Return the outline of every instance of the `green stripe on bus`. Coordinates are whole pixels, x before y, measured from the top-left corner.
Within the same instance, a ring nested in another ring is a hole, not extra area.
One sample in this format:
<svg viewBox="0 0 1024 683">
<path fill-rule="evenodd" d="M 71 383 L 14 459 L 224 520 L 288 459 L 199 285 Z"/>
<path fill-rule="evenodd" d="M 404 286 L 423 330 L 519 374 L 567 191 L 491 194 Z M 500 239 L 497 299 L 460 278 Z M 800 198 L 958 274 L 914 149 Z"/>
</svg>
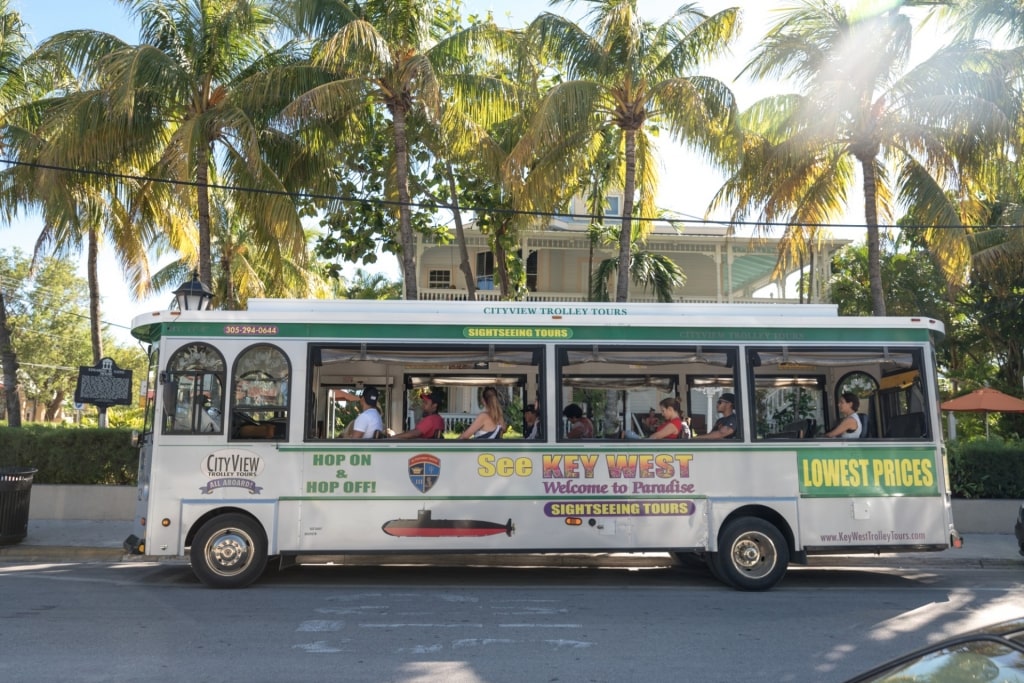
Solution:
<svg viewBox="0 0 1024 683">
<path fill-rule="evenodd" d="M 248 322 L 245 326 L 251 329 L 272 328 L 275 333 L 235 335 L 225 330 L 238 325 L 221 322 L 173 322 L 164 324 L 161 336 L 211 339 L 241 336 L 247 339 L 300 339 L 325 343 L 334 342 L 343 343 L 347 340 L 395 345 L 414 339 L 426 339 L 436 342 L 446 341 L 525 342 L 582 342 L 600 340 L 612 341 L 653 342 L 677 341 L 681 343 L 774 343 L 798 341 L 807 342 L 876 342 L 888 344 L 929 341 L 929 330 L 922 328 L 796 328 L 774 327 L 770 328 L 726 327 L 705 328 L 680 326 L 664 327 L 602 326 L 504 326 L 500 325 L 467 327 L 463 324 L 456 325 L 299 323 Z M 491 335 L 482 334 L 486 330 L 494 331 Z M 154 334 L 151 326 L 147 333 Z M 388 341 L 372 342 L 379 339 Z"/>
</svg>

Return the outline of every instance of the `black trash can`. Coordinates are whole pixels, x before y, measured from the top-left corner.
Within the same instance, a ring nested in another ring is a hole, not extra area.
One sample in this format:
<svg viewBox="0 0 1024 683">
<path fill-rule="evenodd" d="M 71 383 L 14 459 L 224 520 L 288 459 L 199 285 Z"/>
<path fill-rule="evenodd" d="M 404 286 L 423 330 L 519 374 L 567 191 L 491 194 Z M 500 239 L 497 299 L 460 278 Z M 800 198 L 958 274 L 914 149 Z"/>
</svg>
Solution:
<svg viewBox="0 0 1024 683">
<path fill-rule="evenodd" d="M 37 469 L 20 467 L 1 467 L 0 472 L 0 545 L 8 545 L 18 543 L 27 536 L 31 487 Z"/>
</svg>

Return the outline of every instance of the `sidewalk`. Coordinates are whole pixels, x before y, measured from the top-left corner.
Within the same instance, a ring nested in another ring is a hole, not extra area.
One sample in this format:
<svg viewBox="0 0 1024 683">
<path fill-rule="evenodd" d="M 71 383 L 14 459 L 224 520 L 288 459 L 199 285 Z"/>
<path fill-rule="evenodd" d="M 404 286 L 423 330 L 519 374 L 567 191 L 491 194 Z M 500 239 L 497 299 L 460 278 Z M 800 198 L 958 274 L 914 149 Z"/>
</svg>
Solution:
<svg viewBox="0 0 1024 683">
<path fill-rule="evenodd" d="M 27 537 L 17 544 L 0 546 L 0 563 L 21 562 L 115 562 L 141 557 L 125 554 L 121 544 L 132 531 L 130 520 L 34 520 L 30 518 Z M 894 567 L 917 566 L 991 567 L 998 566 L 1024 566 L 1024 558 L 1019 553 L 1014 534 L 966 534 L 963 548 L 934 552 L 871 555 L 849 555 L 817 556 L 810 559 L 810 566 L 878 566 Z M 658 566 L 674 562 L 665 554 L 657 553 L 635 554 L 618 554 L 604 556 L 600 563 L 621 566 Z M 566 557 L 552 554 L 534 556 L 531 562 L 539 557 L 547 558 L 550 564 L 566 565 Z M 355 563 L 388 561 L 378 555 L 357 560 L 355 556 L 345 556 L 346 562 Z M 458 556 L 446 556 L 445 562 L 457 561 Z"/>
</svg>

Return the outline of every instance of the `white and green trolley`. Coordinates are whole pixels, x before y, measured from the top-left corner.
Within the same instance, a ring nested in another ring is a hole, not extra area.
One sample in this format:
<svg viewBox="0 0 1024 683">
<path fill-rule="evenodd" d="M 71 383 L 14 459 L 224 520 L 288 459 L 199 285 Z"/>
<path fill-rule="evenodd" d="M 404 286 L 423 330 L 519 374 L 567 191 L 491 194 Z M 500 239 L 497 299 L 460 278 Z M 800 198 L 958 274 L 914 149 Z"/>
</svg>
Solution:
<svg viewBox="0 0 1024 683">
<path fill-rule="evenodd" d="M 163 311 L 136 317 L 132 334 L 150 345 L 147 416 L 141 443 L 135 528 L 125 547 L 144 556 L 189 556 L 195 574 L 210 587 L 242 587 L 258 579 L 270 560 L 283 565 L 332 554 L 668 552 L 683 560 L 700 558 L 723 583 L 744 590 L 768 590 L 782 578 L 789 564 L 817 554 L 941 550 L 958 544 L 940 428 L 933 342 L 944 328 L 928 318 L 840 318 L 833 306 L 565 303 L 254 300 L 247 311 Z M 695 436 L 713 428 L 717 396 L 734 393 L 739 428 L 730 440 L 650 440 L 647 418 L 663 398 L 677 398 Z M 480 396 L 486 386 L 499 390 L 508 429 L 497 440 L 455 438 L 481 409 Z M 345 432 L 359 406 L 342 400 L 371 386 L 377 389 L 386 438 L 351 439 Z M 415 425 L 425 391 L 440 397 L 447 438 L 417 440 L 387 438 Z M 837 423 L 836 402 L 844 392 L 859 396 L 860 438 L 822 438 Z M 595 438 L 568 441 L 562 410 L 572 402 L 595 423 Z M 538 406 L 542 438 L 526 440 L 520 421 L 525 404 Z"/>
</svg>

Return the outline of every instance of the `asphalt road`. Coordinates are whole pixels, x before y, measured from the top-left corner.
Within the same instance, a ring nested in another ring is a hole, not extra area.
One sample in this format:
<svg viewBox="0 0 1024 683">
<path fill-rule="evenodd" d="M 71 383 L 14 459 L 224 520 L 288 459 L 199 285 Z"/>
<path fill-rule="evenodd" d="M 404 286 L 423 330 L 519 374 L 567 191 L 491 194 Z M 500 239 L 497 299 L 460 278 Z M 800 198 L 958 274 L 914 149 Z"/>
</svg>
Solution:
<svg viewBox="0 0 1024 683">
<path fill-rule="evenodd" d="M 724 588 L 702 570 L 675 568 L 595 568 L 443 566 L 307 566 L 269 574 L 247 590 L 215 591 L 199 585 L 185 562 L 0 563 L 0 681 L 130 681 L 142 679 L 205 681 L 395 681 L 422 683 L 553 681 L 841 681 L 878 663 L 941 637 L 1024 613 L 1021 567 L 1004 564 L 986 568 L 955 566 L 847 566 L 793 567 L 776 590 L 748 594 Z"/>
</svg>

